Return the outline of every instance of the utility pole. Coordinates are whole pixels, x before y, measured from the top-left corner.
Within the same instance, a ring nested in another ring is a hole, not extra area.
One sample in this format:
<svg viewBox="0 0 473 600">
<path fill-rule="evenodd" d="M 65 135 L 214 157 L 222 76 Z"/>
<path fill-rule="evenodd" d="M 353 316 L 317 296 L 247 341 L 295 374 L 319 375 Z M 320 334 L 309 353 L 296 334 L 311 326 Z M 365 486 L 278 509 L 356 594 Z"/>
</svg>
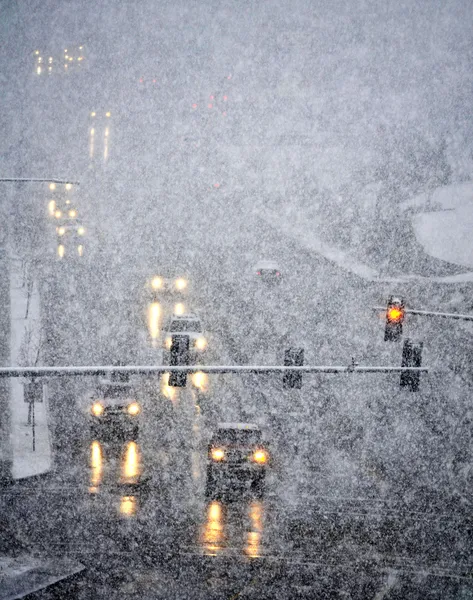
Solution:
<svg viewBox="0 0 473 600">
<path fill-rule="evenodd" d="M 2 222 L 6 224 L 2 231 L 0 241 L 0 271 L 2 275 L 0 279 L 0 330 L 2 334 L 0 338 L 0 365 L 5 366 L 11 363 L 10 350 L 11 322 L 10 317 L 10 244 L 9 240 L 11 228 L 10 211 L 11 201 L 7 189 L 0 197 L 0 214 L 2 218 Z M 13 456 L 10 440 L 11 421 L 10 408 L 10 382 L 3 379 L 0 383 L 0 484 L 11 481 Z"/>
</svg>

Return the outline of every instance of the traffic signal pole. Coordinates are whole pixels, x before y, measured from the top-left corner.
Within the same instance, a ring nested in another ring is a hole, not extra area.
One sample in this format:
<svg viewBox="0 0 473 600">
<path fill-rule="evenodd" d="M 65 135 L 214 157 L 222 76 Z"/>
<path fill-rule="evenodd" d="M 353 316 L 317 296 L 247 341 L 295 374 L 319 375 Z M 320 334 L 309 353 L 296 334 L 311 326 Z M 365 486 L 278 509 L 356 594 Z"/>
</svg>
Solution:
<svg viewBox="0 0 473 600">
<path fill-rule="evenodd" d="M 443 318 L 447 319 L 469 321 L 473 321 L 473 315 L 460 314 L 456 313 L 448 313 L 429 311 L 420 310 L 412 309 L 404 309 L 405 314 L 410 314 L 423 316 Z M 372 309 L 378 311 L 386 311 L 386 307 L 377 306 Z"/>
<path fill-rule="evenodd" d="M 117 373 L 133 375 L 157 375 L 167 373 L 182 373 L 191 374 L 197 372 L 209 374 L 223 374 L 227 373 L 242 374 L 252 374 L 256 375 L 276 373 L 280 374 L 289 372 L 315 374 L 319 373 L 332 374 L 345 373 L 349 374 L 354 373 L 364 374 L 369 373 L 401 373 L 405 372 L 422 373 L 429 373 L 428 367 L 360 366 L 353 363 L 347 366 L 284 366 L 232 365 L 228 366 L 214 365 L 207 366 L 201 365 L 160 366 L 153 365 L 101 366 L 9 367 L 0 368 L 0 378 L 18 378 L 24 377 L 29 378 L 52 377 L 99 376 L 106 377 L 113 373 Z"/>
</svg>

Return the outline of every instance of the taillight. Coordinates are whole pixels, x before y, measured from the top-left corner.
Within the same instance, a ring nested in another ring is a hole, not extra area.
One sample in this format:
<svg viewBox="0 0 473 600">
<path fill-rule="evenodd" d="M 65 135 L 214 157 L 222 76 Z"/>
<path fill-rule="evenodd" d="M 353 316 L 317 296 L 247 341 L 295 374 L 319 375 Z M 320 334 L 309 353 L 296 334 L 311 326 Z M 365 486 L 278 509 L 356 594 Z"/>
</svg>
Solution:
<svg viewBox="0 0 473 600">
<path fill-rule="evenodd" d="M 258 270 L 257 275 L 261 275 L 261 272 L 259 271 Z"/>
</svg>

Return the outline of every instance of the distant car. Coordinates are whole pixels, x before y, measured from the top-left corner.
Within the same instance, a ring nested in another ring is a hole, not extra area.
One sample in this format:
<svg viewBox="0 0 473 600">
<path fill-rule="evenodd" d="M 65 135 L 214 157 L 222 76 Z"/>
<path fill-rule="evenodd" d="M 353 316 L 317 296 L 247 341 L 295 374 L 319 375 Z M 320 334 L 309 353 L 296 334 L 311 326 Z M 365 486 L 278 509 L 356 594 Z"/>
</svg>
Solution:
<svg viewBox="0 0 473 600">
<path fill-rule="evenodd" d="M 255 267 L 255 273 L 257 278 L 265 282 L 272 283 L 278 283 L 281 279 L 281 270 L 279 266 L 276 262 L 272 261 L 268 261 L 264 260 L 257 263 Z"/>
<path fill-rule="evenodd" d="M 82 256 L 84 251 L 84 242 L 85 228 L 81 225 L 77 223 L 73 218 L 71 222 L 66 222 L 56 227 L 57 239 L 57 253 L 59 258 L 63 258 L 66 256 Z"/>
<path fill-rule="evenodd" d="M 202 355 L 207 348 L 208 341 L 203 332 L 203 328 L 202 323 L 199 317 L 193 314 L 185 314 L 181 315 L 173 315 L 165 327 L 164 344 L 165 350 L 170 351 L 171 349 L 173 335 L 189 335 L 189 352 L 194 357 Z"/>
<path fill-rule="evenodd" d="M 171 277 L 158 274 L 149 279 L 149 288 L 154 298 L 158 299 L 164 296 L 170 296 L 184 298 L 188 291 L 189 282 L 187 278 L 182 275 Z"/>
<path fill-rule="evenodd" d="M 95 395 L 89 400 L 88 413 L 91 431 L 94 438 L 101 439 L 136 439 L 139 432 L 141 406 L 136 397 L 135 384 L 125 376 L 119 377 L 115 376 L 108 379 L 100 379 Z"/>
<path fill-rule="evenodd" d="M 249 487 L 258 496 L 263 495 L 266 472 L 270 456 L 267 446 L 264 442 L 261 429 L 256 424 L 242 423 L 220 423 L 213 434 L 208 445 L 206 495 L 211 496 L 223 488 L 232 489 L 244 486 Z"/>
</svg>

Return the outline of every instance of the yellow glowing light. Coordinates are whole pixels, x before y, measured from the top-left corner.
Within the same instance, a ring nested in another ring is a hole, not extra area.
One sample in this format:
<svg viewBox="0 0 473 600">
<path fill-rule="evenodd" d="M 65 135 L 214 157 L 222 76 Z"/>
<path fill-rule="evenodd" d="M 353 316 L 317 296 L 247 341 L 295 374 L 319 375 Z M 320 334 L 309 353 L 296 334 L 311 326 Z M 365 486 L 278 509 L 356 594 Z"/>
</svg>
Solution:
<svg viewBox="0 0 473 600">
<path fill-rule="evenodd" d="M 132 402 L 132 403 L 128 405 L 127 410 L 128 414 L 132 416 L 135 416 L 139 414 L 141 409 L 140 410 L 140 406 L 138 402 Z"/>
<path fill-rule="evenodd" d="M 260 551 L 261 537 L 263 530 L 262 518 L 263 516 L 263 505 L 261 501 L 253 501 L 249 507 L 249 515 L 251 522 L 251 530 L 247 534 L 247 543 L 244 551 L 249 557 L 254 558 L 260 556 Z"/>
<path fill-rule="evenodd" d="M 197 388 L 203 392 L 207 391 L 208 389 L 208 383 L 209 379 L 207 374 L 200 371 L 198 371 L 192 375 L 192 385 Z"/>
<path fill-rule="evenodd" d="M 37 75 L 40 75 L 42 71 L 41 69 L 42 68 L 38 66 L 37 69 Z"/>
<path fill-rule="evenodd" d="M 98 441 L 93 441 L 91 445 L 91 453 L 90 462 L 91 468 L 90 485 L 95 488 L 100 485 L 102 477 L 103 461 L 102 447 Z M 93 490 L 95 493 L 96 489 Z"/>
<path fill-rule="evenodd" d="M 202 532 L 201 543 L 207 554 L 214 556 L 223 548 L 225 540 L 225 526 L 223 510 L 221 503 L 217 501 L 213 501 L 209 505 L 207 513 L 207 518 Z"/>
<path fill-rule="evenodd" d="M 90 114 L 90 115 L 93 119 L 96 115 L 96 112 L 94 111 L 93 110 Z"/>
<path fill-rule="evenodd" d="M 39 50 L 36 50 L 35 53 L 35 55 L 39 55 Z"/>
<path fill-rule="evenodd" d="M 154 277 L 151 282 L 151 284 L 152 288 L 156 290 L 161 288 L 163 285 L 163 279 L 160 277 Z"/>
<path fill-rule="evenodd" d="M 185 312 L 185 307 L 183 303 L 176 303 L 174 307 L 174 314 L 177 315 L 183 315 Z"/>
<path fill-rule="evenodd" d="M 267 461 L 267 455 L 265 451 L 263 450 L 256 450 L 253 454 L 253 461 L 259 464 L 265 464 Z"/>
<path fill-rule="evenodd" d="M 109 136 L 109 128 L 107 128 L 109 127 L 105 128 L 104 136 L 107 137 Z"/>
<path fill-rule="evenodd" d="M 64 245 L 60 244 L 57 248 L 57 251 L 59 258 L 63 258 L 65 254 L 65 249 Z"/>
<path fill-rule="evenodd" d="M 178 290 L 182 290 L 186 288 L 187 285 L 187 281 L 185 279 L 181 278 L 178 278 L 175 283 L 176 287 Z"/>
<path fill-rule="evenodd" d="M 212 448 L 211 453 L 211 457 L 214 461 L 218 462 L 222 461 L 225 457 L 225 451 L 221 448 Z"/>
<path fill-rule="evenodd" d="M 53 58 L 51 57 L 48 58 L 48 62 L 50 65 L 53 61 Z"/>
<path fill-rule="evenodd" d="M 137 508 L 136 496 L 123 496 L 121 498 L 119 512 L 123 515 L 128 517 L 136 514 Z"/>
<path fill-rule="evenodd" d="M 68 216 L 71 218 L 76 218 L 77 216 L 77 211 L 74 209 L 72 209 L 68 211 Z"/>
<path fill-rule="evenodd" d="M 73 57 L 69 57 L 68 59 L 70 62 L 73 61 Z"/>
<path fill-rule="evenodd" d="M 109 111 L 105 113 L 105 115 L 107 118 L 111 117 L 111 112 Z"/>
<path fill-rule="evenodd" d="M 131 441 L 127 443 L 122 463 L 122 475 L 121 479 L 122 483 L 136 483 L 141 471 L 139 450 L 136 442 Z"/>
<path fill-rule="evenodd" d="M 54 215 L 56 219 L 60 219 L 62 216 L 62 211 L 60 209 L 56 209 L 58 210 L 55 210 Z M 62 234 L 63 233 L 59 234 L 62 235 Z"/>
<path fill-rule="evenodd" d="M 78 253 L 78 254 L 81 258 L 83 255 L 83 245 L 78 245 L 77 249 Z"/>
<path fill-rule="evenodd" d="M 199 350 L 204 350 L 207 346 L 207 341 L 204 337 L 200 337 L 195 340 L 195 348 Z"/>
<path fill-rule="evenodd" d="M 56 204 L 54 200 L 51 200 L 48 204 L 48 212 L 50 216 L 54 216 L 55 214 Z"/>
<path fill-rule="evenodd" d="M 57 230 L 58 235 L 61 236 L 65 234 L 66 230 L 64 226 L 60 226 L 62 227 L 58 227 Z"/>
<path fill-rule="evenodd" d="M 81 227 L 78 227 L 77 232 L 79 236 L 83 236 L 85 233 L 85 228 L 83 226 L 79 226 Z"/>
<path fill-rule="evenodd" d="M 66 205 L 70 205 L 71 203 L 71 201 L 70 200 L 66 200 L 65 203 Z"/>
<path fill-rule="evenodd" d="M 92 405 L 91 410 L 92 414 L 97 417 L 102 415 L 104 411 L 104 407 L 103 406 L 100 402 L 96 402 Z"/>
<path fill-rule="evenodd" d="M 51 73 L 52 72 L 52 68 L 50 65 L 48 68 L 48 72 Z"/>
<path fill-rule="evenodd" d="M 387 315 L 389 321 L 400 321 L 403 317 L 404 314 L 402 310 L 396 307 L 391 307 L 388 311 Z"/>
<path fill-rule="evenodd" d="M 42 57 L 39 57 L 38 59 L 38 63 L 42 63 Z"/>
<path fill-rule="evenodd" d="M 169 386 L 169 373 L 164 373 L 161 379 L 161 392 L 165 397 L 169 399 L 174 403 L 177 397 L 178 393 L 178 388 L 173 387 Z"/>
<path fill-rule="evenodd" d="M 50 183 L 49 185 L 49 189 L 52 191 L 56 189 L 56 184 L 54 183 Z"/>
<path fill-rule="evenodd" d="M 82 61 L 83 59 L 82 55 L 81 57 L 80 55 L 77 59 L 78 61 Z"/>
<path fill-rule="evenodd" d="M 161 305 L 157 302 L 152 302 L 148 307 L 148 327 L 151 338 L 155 340 L 159 337 L 161 321 Z"/>
<path fill-rule="evenodd" d="M 82 50 L 83 48 L 83 46 L 79 46 L 79 50 Z"/>
<path fill-rule="evenodd" d="M 66 183 L 65 187 L 67 191 L 68 190 L 71 190 L 72 188 L 72 184 L 70 183 Z"/>
<path fill-rule="evenodd" d="M 172 338 L 171 336 L 167 336 L 165 340 L 165 348 L 168 350 L 170 350 L 172 345 Z"/>
</svg>

